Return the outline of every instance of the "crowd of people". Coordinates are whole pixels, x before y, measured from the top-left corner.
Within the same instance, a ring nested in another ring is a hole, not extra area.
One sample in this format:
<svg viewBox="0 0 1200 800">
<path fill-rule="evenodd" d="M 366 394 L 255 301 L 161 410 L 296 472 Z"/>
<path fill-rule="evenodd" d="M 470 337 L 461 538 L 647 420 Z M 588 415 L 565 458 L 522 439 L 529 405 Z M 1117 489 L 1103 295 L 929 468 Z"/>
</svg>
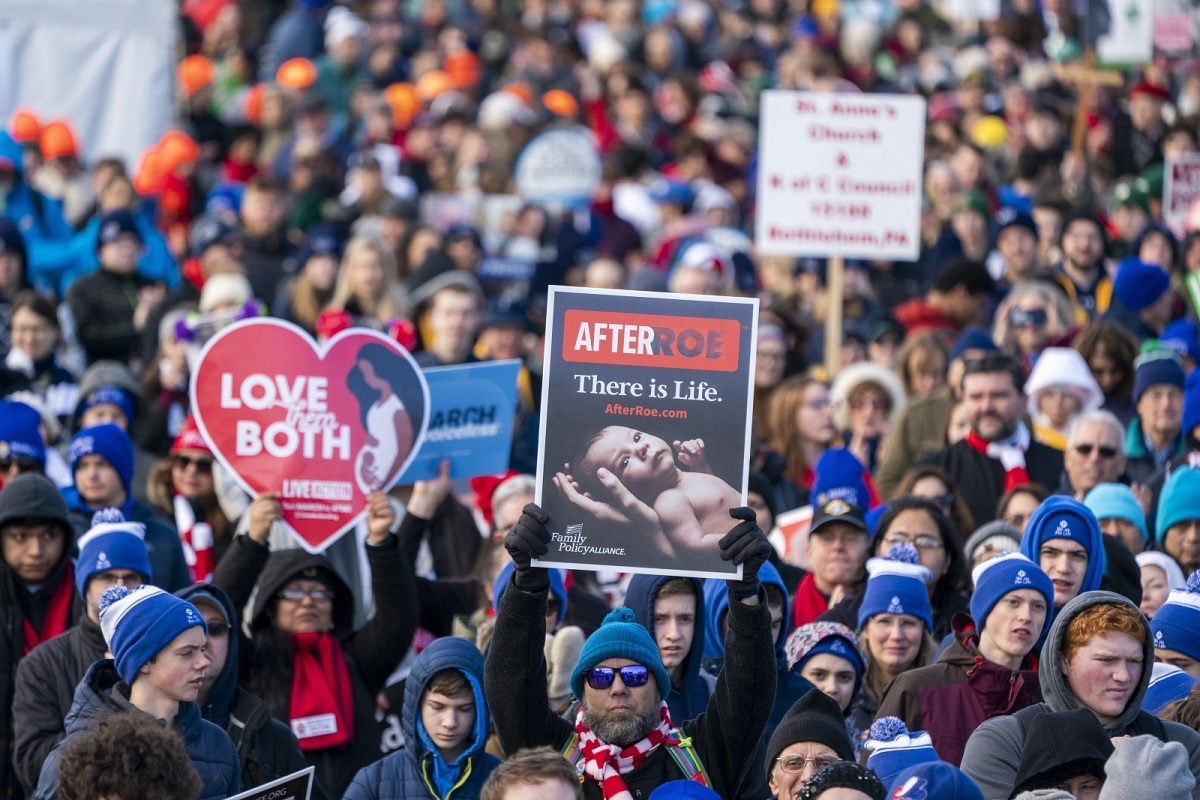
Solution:
<svg viewBox="0 0 1200 800">
<path fill-rule="evenodd" d="M 844 0 L 432 1 L 183 0 L 177 78 L 178 124 L 134 164 L 92 150 L 70 120 L 19 108 L 0 133 L 0 800 L 220 799 L 313 766 L 315 800 L 632 798 L 1200 798 L 1200 218 L 1164 218 L 1166 160 L 1200 151 L 1200 72 L 1163 52 L 1114 84 L 1074 70 L 1096 37 L 1080 4 L 1015 0 L 982 22 L 954 4 Z M 530 563 L 546 552 L 550 521 L 534 501 L 547 293 L 551 285 L 760 298 L 747 507 L 731 509 L 720 557 L 742 568 L 735 580 L 545 570 Z M 454 482 L 447 475 L 370 495 L 359 527 L 318 555 L 297 546 L 274 491 L 249 497 L 222 467 L 193 419 L 188 388 L 202 344 L 228 324 L 265 314 L 294 323 L 321 340 L 358 325 L 395 337 L 425 368 L 513 358 L 521 360 L 509 473 Z M 827 289 L 825 259 L 758 257 L 752 244 L 763 89 L 921 94 L 927 103 L 918 261 L 846 261 L 840 298 Z M 591 201 L 576 206 L 516 193 L 516 158 L 538 134 L 565 129 L 588 133 L 603 167 Z M 833 303 L 842 305 L 835 363 L 825 363 L 827 320 Z"/>
</svg>

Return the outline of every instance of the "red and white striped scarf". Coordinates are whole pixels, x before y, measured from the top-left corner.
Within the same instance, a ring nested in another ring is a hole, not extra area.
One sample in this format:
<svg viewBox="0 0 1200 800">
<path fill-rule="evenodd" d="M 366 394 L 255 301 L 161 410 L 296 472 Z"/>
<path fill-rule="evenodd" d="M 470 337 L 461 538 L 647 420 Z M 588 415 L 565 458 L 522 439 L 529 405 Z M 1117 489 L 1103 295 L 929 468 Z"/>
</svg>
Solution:
<svg viewBox="0 0 1200 800">
<path fill-rule="evenodd" d="M 673 728 L 667 704 L 660 700 L 660 723 L 641 740 L 624 748 L 601 741 L 585 724 L 583 710 L 578 711 L 575 726 L 581 751 L 584 757 L 584 775 L 599 782 L 604 800 L 632 800 L 632 796 L 621 776 L 630 772 L 640 766 L 648 756 L 669 739 Z"/>
<path fill-rule="evenodd" d="M 215 546 L 213 528 L 207 523 L 197 521 L 195 513 L 189 501 L 181 495 L 176 494 L 173 501 L 176 526 L 183 548 L 185 558 L 192 582 L 211 582 L 215 568 Z"/>
</svg>

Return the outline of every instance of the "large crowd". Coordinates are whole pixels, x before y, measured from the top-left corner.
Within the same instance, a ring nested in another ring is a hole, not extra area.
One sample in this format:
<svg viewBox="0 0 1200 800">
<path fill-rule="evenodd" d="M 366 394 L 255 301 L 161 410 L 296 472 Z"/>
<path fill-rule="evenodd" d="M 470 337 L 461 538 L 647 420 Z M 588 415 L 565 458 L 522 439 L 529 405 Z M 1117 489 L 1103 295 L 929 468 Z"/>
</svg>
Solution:
<svg viewBox="0 0 1200 800">
<path fill-rule="evenodd" d="M 1095 45 L 1088 9 L 1058 0 L 1004 2 L 993 21 L 920 0 L 593 0 L 353 1 L 183 0 L 176 77 L 177 125 L 133 164 L 92 150 L 69 119 L 18 108 L 0 136 L 0 800 L 187 800 L 223 798 L 314 766 L 313 800 L 781 798 L 1200 798 L 1200 214 L 1164 219 L 1165 161 L 1200 150 L 1200 73 L 1163 53 L 1109 81 L 1077 69 Z M 760 298 L 747 507 L 731 509 L 720 557 L 742 568 L 738 580 L 541 569 L 552 523 L 534 502 L 547 293 L 552 285 Z M 521 359 L 509 472 L 453 482 L 448 475 L 369 495 L 362 523 L 319 555 L 297 545 L 274 491 L 250 497 L 222 467 L 192 417 L 188 386 L 203 344 L 230 323 L 264 315 L 293 322 L 321 341 L 357 325 L 394 337 L 425 367 Z M 753 245 L 762 90 L 916 93 L 928 101 L 917 261 L 847 260 L 840 297 L 826 289 L 826 259 L 759 257 Z M 588 132 L 603 168 L 590 202 L 562 204 L 516 193 L 515 160 L 535 136 L 562 128 Z M 832 302 L 841 302 L 842 330 L 826 330 Z"/>
</svg>

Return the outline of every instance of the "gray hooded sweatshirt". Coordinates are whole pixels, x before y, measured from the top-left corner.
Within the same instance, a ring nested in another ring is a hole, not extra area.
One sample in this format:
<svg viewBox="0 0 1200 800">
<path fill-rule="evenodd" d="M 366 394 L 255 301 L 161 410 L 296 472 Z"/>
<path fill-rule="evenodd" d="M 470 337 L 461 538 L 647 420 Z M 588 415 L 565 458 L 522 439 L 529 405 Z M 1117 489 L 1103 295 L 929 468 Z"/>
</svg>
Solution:
<svg viewBox="0 0 1200 800">
<path fill-rule="evenodd" d="M 1005 800 L 1011 795 L 1025 742 L 1027 717 L 1005 716 L 987 720 L 972 734 L 966 745 L 961 767 L 979 786 L 987 800 Z M 1127 598 L 1111 592 L 1093 591 L 1081 594 L 1065 606 L 1055 619 L 1043 649 L 1039 666 L 1039 679 L 1045 702 L 1026 709 L 1023 714 L 1070 711 L 1080 708 L 1063 675 L 1060 652 L 1065 631 L 1072 619 L 1087 607 L 1103 604 L 1122 604 L 1138 610 Z M 1156 720 L 1146 712 L 1141 712 L 1141 705 L 1151 676 L 1154 653 L 1151 640 L 1148 635 L 1143 643 L 1144 663 L 1141 679 L 1121 716 L 1106 726 L 1105 730 L 1113 737 L 1155 733 L 1159 724 L 1169 740 L 1179 742 L 1186 748 L 1191 772 L 1200 779 L 1200 734 L 1179 723 Z M 1200 800 L 1200 787 L 1191 792 L 1192 800 Z"/>
</svg>

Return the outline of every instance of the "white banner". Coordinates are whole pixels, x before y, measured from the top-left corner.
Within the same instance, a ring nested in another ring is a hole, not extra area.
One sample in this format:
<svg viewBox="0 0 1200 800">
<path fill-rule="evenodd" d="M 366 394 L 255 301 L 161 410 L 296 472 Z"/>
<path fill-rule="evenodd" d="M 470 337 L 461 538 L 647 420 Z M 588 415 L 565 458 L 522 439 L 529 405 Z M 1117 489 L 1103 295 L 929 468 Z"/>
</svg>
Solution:
<svg viewBox="0 0 1200 800">
<path fill-rule="evenodd" d="M 834 94 L 764 91 L 762 101 L 756 242 L 760 255 L 833 256 L 914 261 L 919 255 L 925 111 L 924 98 L 896 95 Z"/>
</svg>

